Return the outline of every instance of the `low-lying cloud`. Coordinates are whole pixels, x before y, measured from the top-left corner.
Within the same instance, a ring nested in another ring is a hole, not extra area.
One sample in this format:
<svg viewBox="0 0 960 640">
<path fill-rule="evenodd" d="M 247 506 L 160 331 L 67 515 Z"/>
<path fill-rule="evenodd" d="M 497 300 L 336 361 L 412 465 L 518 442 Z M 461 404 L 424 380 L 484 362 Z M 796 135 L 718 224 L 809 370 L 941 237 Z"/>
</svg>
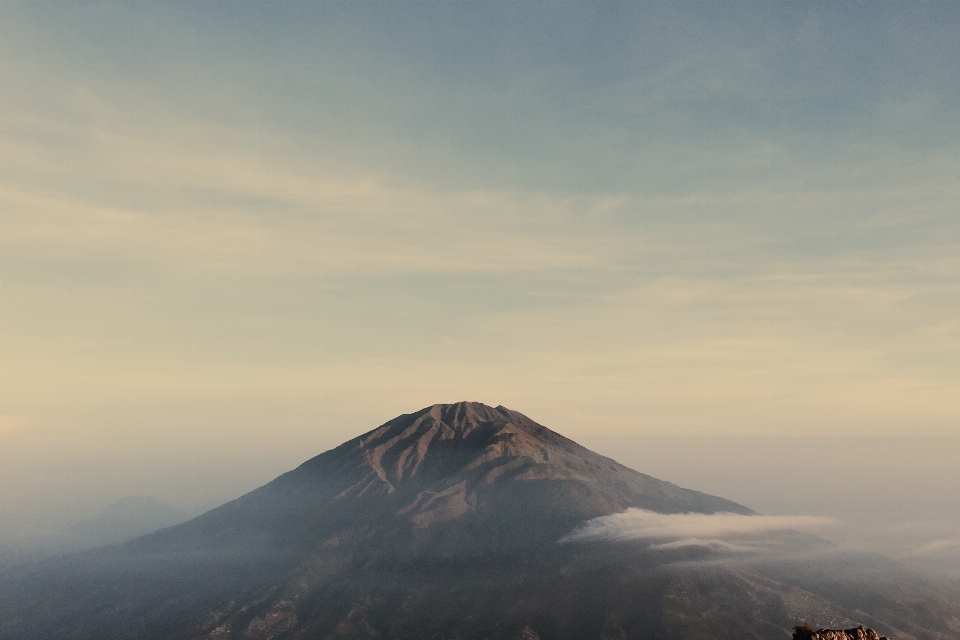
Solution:
<svg viewBox="0 0 960 640">
<path fill-rule="evenodd" d="M 690 546 L 702 546 L 735 551 L 755 551 L 755 545 L 727 541 L 727 537 L 758 536 L 779 531 L 820 529 L 835 524 L 835 519 L 809 516 L 776 516 L 742 515 L 730 513 L 702 514 L 695 513 L 663 514 L 641 509 L 630 509 L 622 513 L 596 518 L 588 521 L 560 541 L 567 542 L 606 540 L 647 540 L 660 541 L 650 547 L 660 549 L 669 549 Z"/>
</svg>

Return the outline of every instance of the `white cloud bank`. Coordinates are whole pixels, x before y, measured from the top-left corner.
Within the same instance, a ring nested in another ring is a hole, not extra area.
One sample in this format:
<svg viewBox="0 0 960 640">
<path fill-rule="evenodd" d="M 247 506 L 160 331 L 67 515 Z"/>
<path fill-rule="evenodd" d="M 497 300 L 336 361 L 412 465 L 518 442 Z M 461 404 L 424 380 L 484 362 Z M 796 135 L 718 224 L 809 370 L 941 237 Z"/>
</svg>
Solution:
<svg viewBox="0 0 960 640">
<path fill-rule="evenodd" d="M 689 546 L 699 546 L 736 551 L 752 551 L 757 549 L 754 545 L 728 542 L 725 537 L 754 536 L 778 531 L 819 529 L 837 523 L 831 518 L 807 516 L 776 516 L 742 515 L 730 513 L 702 514 L 695 513 L 665 514 L 639 509 L 629 509 L 622 513 L 596 518 L 588 521 L 560 541 L 567 542 L 605 540 L 655 540 L 660 542 L 651 546 L 657 549 L 672 549 Z"/>
</svg>

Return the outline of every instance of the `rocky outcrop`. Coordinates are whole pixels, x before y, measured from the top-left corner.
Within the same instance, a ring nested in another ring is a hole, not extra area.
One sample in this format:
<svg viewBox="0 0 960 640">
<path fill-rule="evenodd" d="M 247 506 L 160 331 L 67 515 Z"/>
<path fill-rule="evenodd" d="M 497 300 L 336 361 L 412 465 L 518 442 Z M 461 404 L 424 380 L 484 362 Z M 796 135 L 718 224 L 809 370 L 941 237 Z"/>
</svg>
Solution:
<svg viewBox="0 0 960 640">
<path fill-rule="evenodd" d="M 814 632 L 807 624 L 796 628 L 793 636 L 793 640 L 892 640 L 884 636 L 880 636 L 872 629 L 865 629 L 862 625 L 855 628 L 840 630 L 821 629 Z"/>
</svg>

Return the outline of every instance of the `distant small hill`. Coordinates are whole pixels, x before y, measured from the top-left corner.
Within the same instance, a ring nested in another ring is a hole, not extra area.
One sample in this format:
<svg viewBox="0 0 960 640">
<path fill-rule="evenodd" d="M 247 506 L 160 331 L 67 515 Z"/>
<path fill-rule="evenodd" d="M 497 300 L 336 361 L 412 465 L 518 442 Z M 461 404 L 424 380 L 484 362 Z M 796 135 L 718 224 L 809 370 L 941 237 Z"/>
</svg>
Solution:
<svg viewBox="0 0 960 640">
<path fill-rule="evenodd" d="M 188 519 L 189 515 L 154 497 L 138 496 L 128 496 L 119 499 L 92 517 L 61 530 L 30 537 L 7 539 L 0 542 L 0 567 L 13 566 L 63 555 L 125 542 L 144 535 L 156 532 L 163 528 L 182 523 Z"/>
<path fill-rule="evenodd" d="M 184 521 L 187 516 L 176 508 L 157 498 L 146 496 L 128 496 L 119 499 L 91 518 L 72 525 L 68 530 L 69 535 L 88 545 L 114 544 L 135 538 Z"/>
</svg>

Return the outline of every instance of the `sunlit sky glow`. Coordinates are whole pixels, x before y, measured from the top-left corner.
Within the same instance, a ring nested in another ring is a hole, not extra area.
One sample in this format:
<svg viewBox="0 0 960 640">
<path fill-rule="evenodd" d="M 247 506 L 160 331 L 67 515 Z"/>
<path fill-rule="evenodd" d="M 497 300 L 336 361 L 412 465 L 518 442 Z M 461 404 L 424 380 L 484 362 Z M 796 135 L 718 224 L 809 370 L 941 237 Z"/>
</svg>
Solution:
<svg viewBox="0 0 960 640">
<path fill-rule="evenodd" d="M 950 2 L 628 3 L 182 3 L 4 2 L 0 6 L 0 492 L 7 517 L 30 504 L 67 504 L 86 492 L 146 493 L 170 499 L 190 487 L 249 487 L 394 416 L 438 402 L 469 400 L 506 405 L 583 442 L 600 435 L 955 436 L 960 417 L 960 6 Z"/>
</svg>

